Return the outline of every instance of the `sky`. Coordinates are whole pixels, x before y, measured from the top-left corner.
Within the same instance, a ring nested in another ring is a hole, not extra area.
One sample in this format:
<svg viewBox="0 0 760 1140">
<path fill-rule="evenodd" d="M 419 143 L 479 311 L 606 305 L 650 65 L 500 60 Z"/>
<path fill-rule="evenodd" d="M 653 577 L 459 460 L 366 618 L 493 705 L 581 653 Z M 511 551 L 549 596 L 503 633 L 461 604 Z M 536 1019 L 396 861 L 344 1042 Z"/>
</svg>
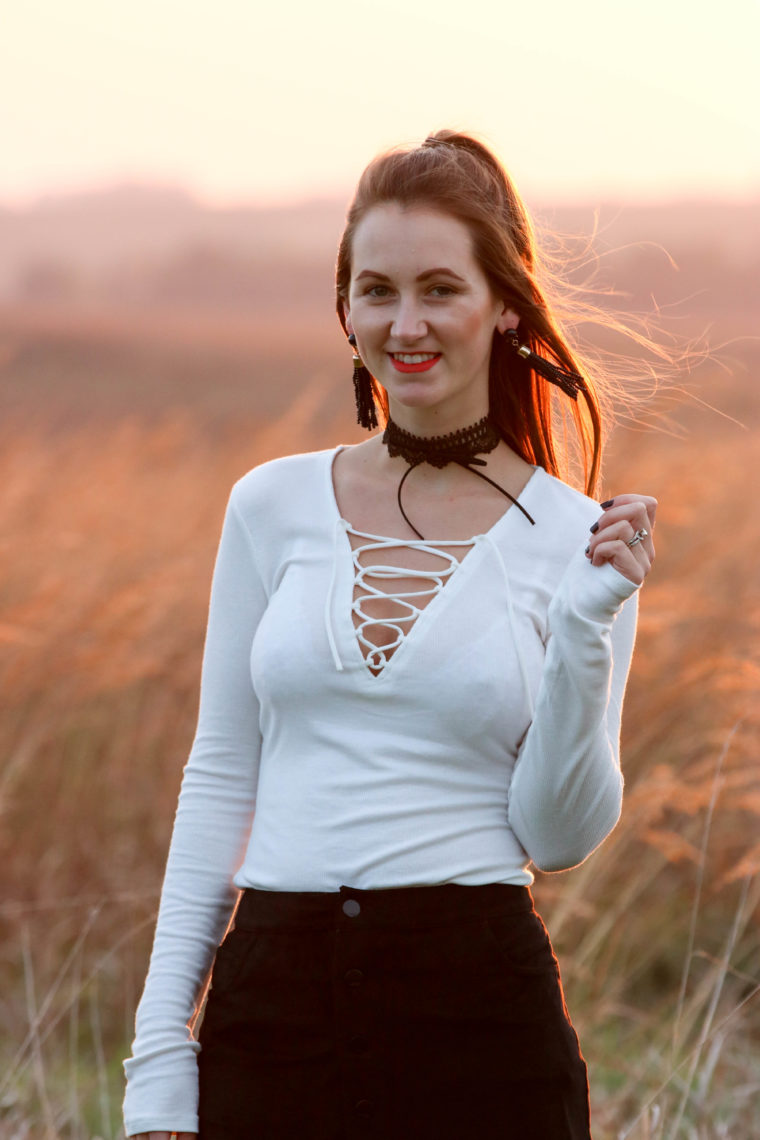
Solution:
<svg viewBox="0 0 760 1140">
<path fill-rule="evenodd" d="M 713 196 L 744 198 L 760 194 L 760 67 L 760 0 L 726 0 L 719 5 L 692 0 L 526 0 L 520 5 L 504 0 L 206 0 L 25 0 L 4 10 L 0 45 L 0 205 L 21 207 L 48 193 L 74 192 L 126 181 L 183 186 L 209 205 L 274 204 L 348 193 L 371 156 L 398 143 L 420 142 L 433 129 L 452 127 L 474 131 L 496 148 L 524 195 L 545 201 L 650 200 Z"/>
</svg>

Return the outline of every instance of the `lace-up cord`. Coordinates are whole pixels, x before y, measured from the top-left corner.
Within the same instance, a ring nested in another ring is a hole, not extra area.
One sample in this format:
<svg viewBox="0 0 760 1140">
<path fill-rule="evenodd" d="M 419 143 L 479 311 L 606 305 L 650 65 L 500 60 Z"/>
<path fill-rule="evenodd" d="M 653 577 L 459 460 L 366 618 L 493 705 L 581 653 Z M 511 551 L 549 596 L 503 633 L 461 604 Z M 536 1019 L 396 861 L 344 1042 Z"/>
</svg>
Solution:
<svg viewBox="0 0 760 1140">
<path fill-rule="evenodd" d="M 366 592 L 352 601 L 352 611 L 361 619 L 356 631 L 357 639 L 366 650 L 365 663 L 371 671 L 379 671 L 387 665 L 393 652 L 401 645 L 411 626 L 427 606 L 418 606 L 411 599 L 428 597 L 428 606 L 460 564 L 456 556 L 438 548 L 432 540 L 404 540 L 372 535 L 347 527 L 347 531 L 359 538 L 368 538 L 373 540 L 353 548 L 354 587 Z M 423 550 L 441 558 L 446 564 L 438 570 L 421 570 L 377 563 L 361 565 L 360 556 L 365 553 L 399 547 Z M 374 598 L 380 598 L 394 602 L 399 607 L 400 613 L 391 617 L 375 618 L 366 613 L 362 607 Z M 371 578 L 384 581 L 406 578 L 419 578 L 424 585 L 421 589 L 389 592 L 370 583 Z M 364 633 L 375 625 L 395 631 L 395 640 L 382 646 L 375 645 Z M 446 547 L 473 547 L 477 539 L 447 541 Z"/>
</svg>

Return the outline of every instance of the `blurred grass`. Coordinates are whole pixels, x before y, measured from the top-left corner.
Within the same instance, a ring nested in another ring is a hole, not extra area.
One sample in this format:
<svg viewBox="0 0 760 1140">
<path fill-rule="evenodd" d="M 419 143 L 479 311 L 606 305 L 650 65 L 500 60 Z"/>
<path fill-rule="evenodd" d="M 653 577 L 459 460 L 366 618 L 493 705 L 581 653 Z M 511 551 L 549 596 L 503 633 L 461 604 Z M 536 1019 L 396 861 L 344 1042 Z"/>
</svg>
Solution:
<svg viewBox="0 0 760 1140">
<path fill-rule="evenodd" d="M 121 1067 L 145 970 L 179 779 L 195 729 L 198 679 L 211 570 L 227 494 L 238 475 L 271 456 L 356 441 L 346 358 L 316 326 L 295 339 L 272 327 L 228 353 L 199 330 L 180 350 L 160 338 L 161 320 L 127 348 L 114 334 L 0 320 L 6 355 L 1 379 L 7 412 L 0 430 L 0 646 L 4 712 L 0 726 L 0 884 L 0 1137 L 81 1140 L 120 1135 Z M 590 1068 L 596 1140 L 749 1139 L 760 1134 L 760 795 L 758 729 L 760 519 L 748 489 L 760 442 L 760 398 L 750 379 L 760 360 L 745 343 L 729 372 L 706 364 L 688 391 L 720 409 L 711 412 L 693 399 L 663 407 L 665 430 L 617 429 L 605 475 L 604 497 L 627 488 L 658 497 L 657 561 L 643 592 L 638 640 L 625 708 L 622 752 L 627 786 L 623 819 L 601 850 L 567 876 L 538 875 L 534 893 L 557 946 L 569 1006 Z"/>
</svg>

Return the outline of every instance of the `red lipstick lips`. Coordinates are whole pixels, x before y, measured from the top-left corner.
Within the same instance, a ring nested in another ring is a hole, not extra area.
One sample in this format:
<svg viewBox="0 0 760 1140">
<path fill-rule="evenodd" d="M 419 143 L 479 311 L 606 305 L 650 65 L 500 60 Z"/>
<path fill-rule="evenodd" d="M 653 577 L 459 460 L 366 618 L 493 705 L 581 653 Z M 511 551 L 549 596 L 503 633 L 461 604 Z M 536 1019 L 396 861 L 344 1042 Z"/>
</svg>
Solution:
<svg viewBox="0 0 760 1140">
<path fill-rule="evenodd" d="M 398 359 L 391 354 L 390 358 L 393 365 L 398 371 L 406 373 L 414 373 L 428 371 L 440 358 L 441 354 L 439 353 L 429 359 L 418 363 L 406 363 Z"/>
</svg>

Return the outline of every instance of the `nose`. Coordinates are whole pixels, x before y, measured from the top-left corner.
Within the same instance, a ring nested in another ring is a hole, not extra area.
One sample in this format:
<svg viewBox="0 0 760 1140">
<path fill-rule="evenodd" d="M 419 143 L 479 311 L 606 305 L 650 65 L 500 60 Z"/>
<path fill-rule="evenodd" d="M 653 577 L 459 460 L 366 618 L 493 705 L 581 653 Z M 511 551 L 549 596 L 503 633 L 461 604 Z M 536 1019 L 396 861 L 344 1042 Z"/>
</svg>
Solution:
<svg viewBox="0 0 760 1140">
<path fill-rule="evenodd" d="M 427 332 L 427 325 L 420 312 L 415 298 L 407 298 L 401 297 L 396 308 L 394 319 L 391 326 L 391 336 L 400 341 L 409 343 L 424 337 Z"/>
</svg>

